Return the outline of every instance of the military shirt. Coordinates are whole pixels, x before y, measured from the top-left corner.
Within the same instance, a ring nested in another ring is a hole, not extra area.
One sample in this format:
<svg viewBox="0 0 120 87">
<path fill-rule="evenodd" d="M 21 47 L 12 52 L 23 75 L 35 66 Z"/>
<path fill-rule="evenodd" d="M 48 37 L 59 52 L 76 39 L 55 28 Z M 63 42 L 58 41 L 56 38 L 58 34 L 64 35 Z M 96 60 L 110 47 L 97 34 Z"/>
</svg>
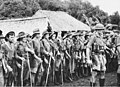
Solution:
<svg viewBox="0 0 120 87">
<path fill-rule="evenodd" d="M 51 52 L 52 50 L 49 40 L 45 39 L 43 39 L 42 42 L 43 45 L 45 50 L 48 52 Z"/>
<path fill-rule="evenodd" d="M 36 55 L 40 57 L 41 56 L 41 52 L 42 50 L 41 49 L 42 45 L 40 40 L 35 38 L 34 38 L 32 42 L 33 44 L 33 48 L 35 52 Z"/>
<path fill-rule="evenodd" d="M 7 58 L 7 60 L 12 60 L 13 58 L 14 56 L 15 58 L 15 47 L 14 43 L 9 44 L 7 41 L 6 43 L 2 45 L 2 49 L 5 55 L 5 58 Z"/>
</svg>

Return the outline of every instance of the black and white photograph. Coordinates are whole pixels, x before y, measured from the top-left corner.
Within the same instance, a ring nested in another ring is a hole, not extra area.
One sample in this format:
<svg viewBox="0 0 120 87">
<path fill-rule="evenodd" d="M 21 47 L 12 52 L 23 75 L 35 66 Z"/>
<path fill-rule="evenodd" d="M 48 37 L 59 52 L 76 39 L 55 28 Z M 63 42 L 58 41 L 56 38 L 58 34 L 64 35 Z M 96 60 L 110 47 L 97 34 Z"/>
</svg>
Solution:
<svg viewBox="0 0 120 87">
<path fill-rule="evenodd" d="M 0 87 L 120 87 L 120 0 L 0 0 Z"/>
</svg>

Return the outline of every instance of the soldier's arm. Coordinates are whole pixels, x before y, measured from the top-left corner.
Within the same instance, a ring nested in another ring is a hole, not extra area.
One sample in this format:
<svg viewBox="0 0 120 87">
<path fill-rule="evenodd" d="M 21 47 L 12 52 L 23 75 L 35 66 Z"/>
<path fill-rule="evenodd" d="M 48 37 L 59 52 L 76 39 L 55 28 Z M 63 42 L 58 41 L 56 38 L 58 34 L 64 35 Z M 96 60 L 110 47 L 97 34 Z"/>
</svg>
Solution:
<svg viewBox="0 0 120 87">
<path fill-rule="evenodd" d="M 15 58 L 18 59 L 19 59 L 23 61 L 26 59 L 22 57 L 20 57 L 19 54 L 18 56 L 16 52 L 15 54 Z"/>
<path fill-rule="evenodd" d="M 42 62 L 42 59 L 40 58 L 35 54 L 34 55 L 35 59 L 36 59 L 40 62 Z"/>
<path fill-rule="evenodd" d="M 35 54 L 34 50 L 27 47 L 25 47 L 25 51 L 32 53 L 30 54 Z"/>
<path fill-rule="evenodd" d="M 69 53 L 68 54 L 67 50 L 65 50 L 66 55 L 71 59 L 71 57 Z"/>
<path fill-rule="evenodd" d="M 2 48 L 3 53 L 4 53 L 2 61 L 3 67 L 5 71 L 5 73 L 13 71 L 12 70 L 12 69 L 8 64 L 6 59 L 7 59 L 6 53 L 7 54 L 6 46 L 7 45 L 3 44 L 1 50 Z"/>
<path fill-rule="evenodd" d="M 3 50 L 2 62 L 3 68 L 5 71 L 6 74 L 7 72 L 7 67 L 6 62 L 8 62 L 4 59 L 6 59 L 5 56 L 5 51 L 4 53 L 5 50 L 3 44 L 1 47 L 2 52 Z"/>
</svg>

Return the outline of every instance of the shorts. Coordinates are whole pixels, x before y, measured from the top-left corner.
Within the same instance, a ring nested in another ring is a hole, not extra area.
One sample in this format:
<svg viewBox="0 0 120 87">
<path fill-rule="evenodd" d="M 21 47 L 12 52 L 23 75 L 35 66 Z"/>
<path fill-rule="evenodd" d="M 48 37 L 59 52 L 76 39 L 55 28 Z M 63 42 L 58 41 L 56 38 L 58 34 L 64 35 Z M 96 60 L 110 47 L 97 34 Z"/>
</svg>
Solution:
<svg viewBox="0 0 120 87">
<path fill-rule="evenodd" d="M 105 55 L 99 54 L 94 54 L 92 61 L 92 70 L 102 71 L 106 71 L 106 60 Z"/>
</svg>

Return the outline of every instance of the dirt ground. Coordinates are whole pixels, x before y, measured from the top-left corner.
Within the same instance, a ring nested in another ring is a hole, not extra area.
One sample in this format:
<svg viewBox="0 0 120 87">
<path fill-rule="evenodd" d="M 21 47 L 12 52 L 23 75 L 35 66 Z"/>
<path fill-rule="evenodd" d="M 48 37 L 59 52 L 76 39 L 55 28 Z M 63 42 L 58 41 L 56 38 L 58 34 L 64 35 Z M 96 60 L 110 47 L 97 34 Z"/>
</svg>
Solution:
<svg viewBox="0 0 120 87">
<path fill-rule="evenodd" d="M 64 83 L 62 87 L 66 87 L 64 86 L 70 87 L 70 86 L 74 87 L 78 87 L 79 85 L 79 87 L 83 86 L 87 87 L 85 86 L 89 86 L 89 77 L 83 77 L 85 78 L 80 78 L 79 80 L 71 82 L 72 83 Z M 110 72 L 112 73 L 107 73 L 106 76 L 105 87 L 107 86 L 111 87 L 112 86 L 116 87 L 117 85 L 117 81 L 116 72 Z M 97 78 L 97 87 L 99 87 L 99 81 Z"/>
</svg>

